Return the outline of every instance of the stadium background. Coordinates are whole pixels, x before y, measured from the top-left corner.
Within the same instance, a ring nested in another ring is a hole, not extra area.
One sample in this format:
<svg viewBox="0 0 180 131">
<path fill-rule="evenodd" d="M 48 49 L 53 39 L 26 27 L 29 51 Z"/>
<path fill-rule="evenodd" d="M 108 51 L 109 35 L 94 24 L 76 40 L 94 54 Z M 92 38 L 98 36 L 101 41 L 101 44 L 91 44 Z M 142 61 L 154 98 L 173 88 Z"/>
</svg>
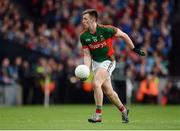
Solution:
<svg viewBox="0 0 180 131">
<path fill-rule="evenodd" d="M 87 104 L 94 103 L 92 88 L 90 83 L 90 79 L 83 83 L 74 77 L 74 70 L 77 65 L 82 64 L 82 52 L 79 37 L 82 30 L 81 21 L 81 15 L 84 10 L 88 8 L 95 8 L 99 13 L 99 22 L 105 24 L 111 24 L 118 27 L 129 35 L 137 47 L 141 48 L 147 53 L 147 57 L 140 57 L 131 51 L 122 40 L 114 39 L 114 45 L 117 63 L 117 67 L 113 74 L 112 78 L 114 87 L 123 101 L 128 104 L 144 103 L 164 105 L 173 104 L 179 105 L 180 101 L 180 63 L 178 58 L 180 54 L 179 50 L 180 34 L 180 2 L 176 0 L 93 0 L 89 1 L 81 0 L 0 0 L 0 106 L 31 105 L 39 105 L 70 104 Z M 109 103 L 108 99 L 105 96 L 105 103 Z"/>
<path fill-rule="evenodd" d="M 61 1 L 57 0 L 18 0 L 12 1 L 10 0 L 0 1 L 0 60 L 1 64 L 0 69 L 1 93 L 1 104 L 9 105 L 24 104 L 43 104 L 45 87 L 49 88 L 50 94 L 50 103 L 54 104 L 65 103 L 92 103 L 92 89 L 89 80 L 83 83 L 78 80 L 74 77 L 74 70 L 76 66 L 82 63 L 82 54 L 79 40 L 79 36 L 82 30 L 81 21 L 81 17 L 82 11 L 88 8 L 95 8 L 99 13 L 99 22 L 105 24 L 111 24 L 118 27 L 129 35 L 136 46 L 143 49 L 147 53 L 147 57 L 141 58 L 128 49 L 124 42 L 120 40 L 114 40 L 114 44 L 116 59 L 118 62 L 116 70 L 113 75 L 113 80 L 114 86 L 125 103 L 127 94 L 129 98 L 128 102 L 138 102 L 167 104 L 168 103 L 180 103 L 179 78 L 180 73 L 178 57 L 179 51 L 178 39 L 179 29 L 179 5 L 178 1 L 172 0 L 131 0 L 127 1 L 123 0 L 105 0 L 101 1 L 95 0 L 91 1 L 77 0 L 65 0 Z M 140 87 L 145 88 L 148 86 L 142 84 L 151 79 L 152 86 L 152 97 L 144 98 L 139 95 Z"/>
<path fill-rule="evenodd" d="M 109 129 L 113 130 L 126 129 L 164 129 L 180 129 L 179 122 L 180 110 L 179 112 L 180 96 L 180 64 L 179 60 L 180 52 L 180 14 L 180 0 L 79 0 L 0 0 L 0 129 L 74 129 L 78 130 L 83 129 L 98 129 L 102 130 Z M 81 23 L 81 13 L 88 8 L 95 8 L 99 13 L 99 22 L 105 24 L 111 24 L 118 27 L 129 35 L 137 47 L 141 48 L 147 53 L 147 57 L 139 57 L 130 50 L 123 41 L 115 39 L 114 43 L 117 65 L 112 77 L 113 86 L 122 100 L 130 109 L 130 123 L 126 125 L 122 124 L 119 113 L 115 107 L 111 105 L 106 97 L 103 108 L 103 123 L 92 125 L 87 122 L 87 118 L 94 110 L 94 104 L 92 88 L 90 81 L 92 77 L 83 83 L 74 77 L 74 71 L 75 67 L 83 62 L 82 57 L 82 52 L 79 40 L 79 36 L 82 30 Z"/>
</svg>

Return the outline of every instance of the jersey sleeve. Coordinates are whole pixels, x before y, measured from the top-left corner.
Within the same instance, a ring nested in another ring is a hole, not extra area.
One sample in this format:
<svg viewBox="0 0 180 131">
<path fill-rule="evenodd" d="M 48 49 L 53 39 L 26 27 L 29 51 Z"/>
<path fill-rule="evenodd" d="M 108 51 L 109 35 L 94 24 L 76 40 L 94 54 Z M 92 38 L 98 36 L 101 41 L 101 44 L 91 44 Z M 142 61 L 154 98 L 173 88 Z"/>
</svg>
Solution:
<svg viewBox="0 0 180 131">
<path fill-rule="evenodd" d="M 111 35 L 109 36 L 114 37 L 115 33 L 116 35 L 117 29 L 113 26 L 107 26 L 106 31 L 107 29 L 107 32 Z"/>
<path fill-rule="evenodd" d="M 109 34 L 109 37 L 114 37 L 115 33 L 116 35 L 117 29 L 117 28 L 111 25 L 99 25 L 104 28 L 107 34 Z"/>
<path fill-rule="evenodd" d="M 80 37 L 80 41 L 83 49 L 88 48 L 87 44 L 84 39 L 82 35 Z"/>
</svg>

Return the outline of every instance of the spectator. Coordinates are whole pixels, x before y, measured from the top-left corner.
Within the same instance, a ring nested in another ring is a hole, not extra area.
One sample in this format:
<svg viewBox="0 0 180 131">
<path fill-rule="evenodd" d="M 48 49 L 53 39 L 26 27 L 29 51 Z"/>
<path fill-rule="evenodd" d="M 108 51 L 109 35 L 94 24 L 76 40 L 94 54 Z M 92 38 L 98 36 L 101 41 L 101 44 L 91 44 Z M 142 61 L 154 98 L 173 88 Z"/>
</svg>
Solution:
<svg viewBox="0 0 180 131">
<path fill-rule="evenodd" d="M 4 58 L 2 61 L 1 67 L 0 70 L 1 68 L 0 72 L 1 80 L 4 84 L 12 84 L 14 82 L 13 77 L 12 67 L 10 66 L 10 62 L 9 58 Z"/>
<path fill-rule="evenodd" d="M 158 83 L 156 79 L 157 79 L 154 75 L 150 74 L 148 74 L 146 78 L 142 81 L 141 80 L 140 85 L 137 92 L 136 98 L 138 102 L 147 103 L 157 103 L 158 91 Z"/>
</svg>

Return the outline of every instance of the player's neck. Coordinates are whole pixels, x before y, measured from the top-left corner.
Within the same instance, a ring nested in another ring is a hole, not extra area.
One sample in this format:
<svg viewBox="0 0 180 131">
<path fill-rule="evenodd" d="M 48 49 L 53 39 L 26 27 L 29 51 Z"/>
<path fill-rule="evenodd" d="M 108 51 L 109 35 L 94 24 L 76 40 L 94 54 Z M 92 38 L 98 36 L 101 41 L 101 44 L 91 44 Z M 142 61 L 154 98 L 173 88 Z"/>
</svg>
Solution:
<svg viewBox="0 0 180 131">
<path fill-rule="evenodd" d="M 96 32 L 97 23 L 94 22 L 91 26 L 90 25 L 89 31 L 91 34 L 95 34 Z"/>
</svg>

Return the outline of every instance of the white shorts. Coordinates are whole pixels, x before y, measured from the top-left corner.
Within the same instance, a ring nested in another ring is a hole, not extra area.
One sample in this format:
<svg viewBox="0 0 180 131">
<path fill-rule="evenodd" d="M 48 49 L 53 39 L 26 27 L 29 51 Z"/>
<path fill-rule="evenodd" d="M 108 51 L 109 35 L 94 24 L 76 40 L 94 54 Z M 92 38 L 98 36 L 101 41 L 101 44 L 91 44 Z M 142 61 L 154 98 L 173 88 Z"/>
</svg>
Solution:
<svg viewBox="0 0 180 131">
<path fill-rule="evenodd" d="M 115 68 L 116 64 L 116 62 L 114 61 L 106 60 L 102 62 L 97 62 L 93 60 L 92 61 L 92 71 L 94 72 L 99 68 L 103 68 L 107 70 L 110 76 L 111 76 L 111 75 Z"/>
</svg>

